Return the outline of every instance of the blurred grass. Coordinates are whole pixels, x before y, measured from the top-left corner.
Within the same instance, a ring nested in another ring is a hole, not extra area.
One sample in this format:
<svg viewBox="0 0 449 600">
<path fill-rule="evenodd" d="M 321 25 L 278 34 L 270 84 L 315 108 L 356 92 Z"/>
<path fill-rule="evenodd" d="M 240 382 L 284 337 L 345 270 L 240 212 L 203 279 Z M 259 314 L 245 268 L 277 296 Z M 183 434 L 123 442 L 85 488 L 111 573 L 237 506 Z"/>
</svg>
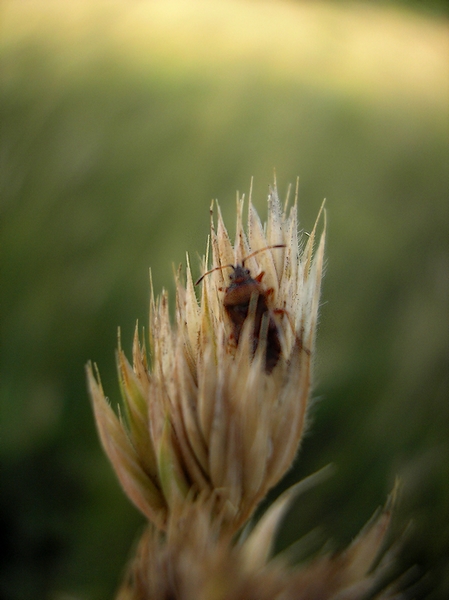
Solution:
<svg viewBox="0 0 449 600">
<path fill-rule="evenodd" d="M 327 198 L 329 226 L 326 275 L 319 337 L 313 426 L 284 485 L 331 461 L 339 468 L 333 479 L 296 508 L 285 527 L 281 546 L 320 524 L 340 544 L 346 543 L 384 500 L 398 474 L 404 483 L 396 521 L 398 532 L 413 518 L 414 528 L 402 564 L 417 564 L 430 575 L 417 593 L 435 599 L 449 595 L 447 574 L 449 541 L 448 369 L 448 96 L 447 23 L 394 8 L 352 4 L 244 2 L 79 3 L 7 2 L 4 6 L 1 44 L 2 110 L 1 265 L 2 347 L 0 460 L 2 464 L 0 595 L 5 598 L 108 598 L 113 592 L 141 520 L 122 494 L 98 445 L 82 370 L 89 357 L 100 364 L 104 386 L 114 402 L 119 398 L 113 362 L 117 326 L 121 324 L 124 349 L 130 346 L 136 317 L 146 326 L 148 299 L 148 266 L 152 268 L 156 291 L 168 286 L 173 298 L 172 264 L 185 263 L 185 250 L 194 258 L 205 250 L 210 199 L 218 197 L 231 232 L 233 228 L 235 189 L 246 192 L 254 175 L 254 199 L 263 216 L 267 185 L 276 166 L 281 195 L 300 174 L 300 213 L 305 231 L 311 227 L 323 197 Z"/>
</svg>

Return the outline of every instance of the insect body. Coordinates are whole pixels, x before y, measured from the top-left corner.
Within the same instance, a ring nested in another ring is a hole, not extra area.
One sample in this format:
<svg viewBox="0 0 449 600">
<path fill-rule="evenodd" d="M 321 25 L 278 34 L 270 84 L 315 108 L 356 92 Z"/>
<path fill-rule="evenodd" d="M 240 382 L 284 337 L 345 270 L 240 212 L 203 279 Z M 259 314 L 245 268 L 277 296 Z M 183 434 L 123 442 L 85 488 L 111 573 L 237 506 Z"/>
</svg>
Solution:
<svg viewBox="0 0 449 600">
<path fill-rule="evenodd" d="M 244 268 L 243 264 L 234 266 L 234 272 L 230 275 L 231 284 L 226 288 L 223 303 L 227 314 L 232 324 L 234 340 L 238 344 L 243 325 L 248 315 L 252 298 L 257 297 L 254 315 L 253 348 L 253 354 L 257 349 L 264 315 L 268 320 L 268 324 L 266 336 L 266 346 L 265 369 L 267 373 L 271 373 L 280 358 L 281 350 L 278 329 L 273 317 L 270 313 L 267 303 L 267 298 L 274 290 L 265 290 L 261 284 L 263 272 L 253 279 L 249 270 Z"/>
<path fill-rule="evenodd" d="M 253 279 L 249 270 L 244 265 L 246 260 L 257 253 L 270 248 L 282 248 L 286 245 L 274 245 L 257 251 L 244 258 L 241 265 L 227 265 L 213 269 L 204 274 L 196 283 L 197 284 L 207 275 L 216 270 L 221 270 L 225 268 L 232 268 L 233 272 L 230 276 L 230 284 L 225 290 L 223 305 L 232 325 L 232 335 L 237 345 L 238 345 L 243 326 L 250 310 L 250 305 L 254 310 L 254 327 L 252 339 L 254 354 L 259 342 L 263 322 L 267 322 L 266 341 L 265 371 L 270 374 L 278 362 L 281 354 L 281 347 L 278 329 L 272 313 L 277 311 L 270 311 L 266 300 L 273 292 L 273 288 L 265 289 L 261 283 L 264 273 L 263 271 Z M 284 313 L 283 309 L 278 311 Z"/>
</svg>

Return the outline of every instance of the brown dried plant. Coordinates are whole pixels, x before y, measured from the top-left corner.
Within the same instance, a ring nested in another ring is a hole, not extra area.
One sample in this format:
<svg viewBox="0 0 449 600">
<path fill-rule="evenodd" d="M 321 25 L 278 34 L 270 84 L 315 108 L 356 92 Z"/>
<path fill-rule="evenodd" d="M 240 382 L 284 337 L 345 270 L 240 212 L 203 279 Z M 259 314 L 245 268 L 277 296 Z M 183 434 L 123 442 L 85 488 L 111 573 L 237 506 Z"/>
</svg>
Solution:
<svg viewBox="0 0 449 600">
<path fill-rule="evenodd" d="M 211 215 L 212 272 L 202 279 L 201 300 L 197 299 L 189 262 L 185 285 L 176 274 L 176 325 L 170 323 L 167 293 L 155 299 L 152 291 L 150 307 L 149 366 L 144 342 L 140 342 L 137 327 L 134 335 L 132 367 L 118 343 L 117 362 L 125 415 L 115 413 L 107 401 L 98 374 L 88 365 L 88 382 L 101 442 L 128 497 L 149 521 L 148 529 L 142 538 L 118 598 L 124 599 L 195 600 L 362 598 L 379 576 L 380 568 L 370 574 L 389 520 L 390 506 L 362 532 L 346 552 L 335 556 L 325 554 L 292 571 L 284 559 L 269 560 L 273 540 L 282 516 L 299 487 L 292 488 L 272 506 L 245 540 L 235 537 L 252 515 L 260 502 L 291 466 L 306 426 L 323 267 L 325 227 L 318 239 L 316 223 L 303 248 L 298 233 L 297 200 L 290 208 L 281 206 L 275 186 L 268 196 L 268 222 L 263 226 L 250 200 L 246 232 L 243 225 L 243 198 L 237 202 L 236 244 L 231 243 L 217 203 L 217 224 Z M 243 264 L 258 285 L 238 309 L 244 312 L 239 336 L 222 300 L 229 285 L 229 266 Z M 270 343 L 279 345 L 270 364 L 267 369 Z M 263 314 L 258 315 L 259 295 L 263 294 Z M 207 272 L 208 256 L 202 260 L 202 273 Z"/>
</svg>

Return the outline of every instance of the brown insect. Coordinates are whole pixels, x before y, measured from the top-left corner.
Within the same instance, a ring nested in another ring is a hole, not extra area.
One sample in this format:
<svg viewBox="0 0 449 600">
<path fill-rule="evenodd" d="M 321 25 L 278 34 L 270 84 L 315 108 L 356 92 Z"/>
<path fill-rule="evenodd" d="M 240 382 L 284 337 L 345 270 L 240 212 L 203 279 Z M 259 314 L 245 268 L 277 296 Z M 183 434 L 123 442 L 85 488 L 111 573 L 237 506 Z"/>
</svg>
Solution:
<svg viewBox="0 0 449 600">
<path fill-rule="evenodd" d="M 283 309 L 270 310 L 267 303 L 267 298 L 274 292 L 273 288 L 265 289 L 261 284 L 264 274 L 264 270 L 253 279 L 249 269 L 245 268 L 245 261 L 260 252 L 273 248 L 283 248 L 286 244 L 278 244 L 259 249 L 244 258 L 241 264 L 234 265 L 230 264 L 215 268 L 203 274 L 194 285 L 199 284 L 205 276 L 217 270 L 221 270 L 232 267 L 233 271 L 230 276 L 230 284 L 225 290 L 223 302 L 225 310 L 232 324 L 232 336 L 238 344 L 243 325 L 251 308 L 254 312 L 253 355 L 257 348 L 264 316 L 267 321 L 265 371 L 270 374 L 278 362 L 281 352 L 281 347 L 277 325 L 273 317 L 273 313 L 286 313 Z"/>
</svg>

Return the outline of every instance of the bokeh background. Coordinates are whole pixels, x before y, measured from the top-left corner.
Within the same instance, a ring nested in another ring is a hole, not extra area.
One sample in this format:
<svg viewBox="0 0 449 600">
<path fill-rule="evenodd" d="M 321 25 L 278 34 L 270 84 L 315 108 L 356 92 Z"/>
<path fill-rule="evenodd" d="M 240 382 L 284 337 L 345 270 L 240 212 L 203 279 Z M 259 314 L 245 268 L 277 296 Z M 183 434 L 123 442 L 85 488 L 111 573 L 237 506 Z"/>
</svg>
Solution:
<svg viewBox="0 0 449 600">
<path fill-rule="evenodd" d="M 166 286 L 173 297 L 172 264 L 184 263 L 187 250 L 199 275 L 197 256 L 205 251 L 211 198 L 217 198 L 233 233 L 236 190 L 247 194 L 254 176 L 253 199 L 263 218 L 274 167 L 282 198 L 299 175 L 300 217 L 305 232 L 311 229 L 323 198 L 327 198 L 328 224 L 327 263 L 319 334 L 313 422 L 294 467 L 277 491 L 332 461 L 336 474 L 296 503 L 280 534 L 279 549 L 317 527 L 336 549 L 348 543 L 390 492 L 398 475 L 403 484 L 393 532 L 397 536 L 411 523 L 400 559 L 402 570 L 417 564 L 415 598 L 449 598 L 448 283 L 449 43 L 447 2 L 371 2 L 229 1 L 40 2 L 3 0 L 1 11 L 1 303 L 0 458 L 1 466 L 0 531 L 0 597 L 6 599 L 101 600 L 111 597 L 143 521 L 123 494 L 98 443 L 85 384 L 84 365 L 90 358 L 99 364 L 105 389 L 115 405 L 119 397 L 114 358 L 117 328 L 120 324 L 124 349 L 130 348 L 136 319 L 146 326 L 149 294 L 148 270 L 151 266 L 156 292 Z"/>
</svg>

